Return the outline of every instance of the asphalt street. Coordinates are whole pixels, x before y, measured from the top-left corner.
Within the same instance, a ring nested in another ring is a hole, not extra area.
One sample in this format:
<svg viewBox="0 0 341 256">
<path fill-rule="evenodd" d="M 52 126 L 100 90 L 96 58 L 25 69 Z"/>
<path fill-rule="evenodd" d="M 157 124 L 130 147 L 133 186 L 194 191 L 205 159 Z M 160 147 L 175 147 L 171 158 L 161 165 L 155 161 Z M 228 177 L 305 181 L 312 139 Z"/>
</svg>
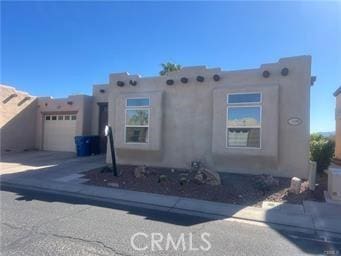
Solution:
<svg viewBox="0 0 341 256">
<path fill-rule="evenodd" d="M 2 187 L 1 196 L 1 255 L 118 255 L 303 255 L 307 254 L 332 255 L 341 254 L 341 239 L 336 235 L 315 233 L 311 231 L 296 230 L 289 228 L 246 223 L 237 221 L 217 220 L 211 220 L 203 218 L 119 205 L 97 201 L 33 191 Z"/>
</svg>

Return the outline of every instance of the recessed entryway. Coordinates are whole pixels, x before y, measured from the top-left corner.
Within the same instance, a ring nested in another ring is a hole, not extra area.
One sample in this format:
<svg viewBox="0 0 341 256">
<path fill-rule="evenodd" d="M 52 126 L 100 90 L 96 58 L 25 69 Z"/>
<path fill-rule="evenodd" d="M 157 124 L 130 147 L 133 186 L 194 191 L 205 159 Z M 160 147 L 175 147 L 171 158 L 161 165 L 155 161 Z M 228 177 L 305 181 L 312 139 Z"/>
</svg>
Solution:
<svg viewBox="0 0 341 256">
<path fill-rule="evenodd" d="M 99 109 L 99 132 L 98 134 L 100 138 L 100 153 L 106 153 L 107 139 L 104 132 L 105 127 L 108 123 L 108 103 L 98 103 Z"/>
</svg>

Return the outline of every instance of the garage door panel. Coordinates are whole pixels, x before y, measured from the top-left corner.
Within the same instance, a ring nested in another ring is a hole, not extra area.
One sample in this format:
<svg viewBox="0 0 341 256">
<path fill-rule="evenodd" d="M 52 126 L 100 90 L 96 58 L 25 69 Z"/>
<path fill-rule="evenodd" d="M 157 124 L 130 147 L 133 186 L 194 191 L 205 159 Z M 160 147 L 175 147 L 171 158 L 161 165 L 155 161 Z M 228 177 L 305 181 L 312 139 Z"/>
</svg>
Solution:
<svg viewBox="0 0 341 256">
<path fill-rule="evenodd" d="M 58 115 L 56 120 L 48 120 L 47 121 L 45 117 L 44 126 L 44 150 L 59 151 L 71 152 L 75 152 L 75 146 L 74 139 L 76 132 L 76 120 L 72 120 L 69 117 L 68 120 L 65 120 L 64 117 L 60 117 L 60 120 L 58 120 Z"/>
</svg>

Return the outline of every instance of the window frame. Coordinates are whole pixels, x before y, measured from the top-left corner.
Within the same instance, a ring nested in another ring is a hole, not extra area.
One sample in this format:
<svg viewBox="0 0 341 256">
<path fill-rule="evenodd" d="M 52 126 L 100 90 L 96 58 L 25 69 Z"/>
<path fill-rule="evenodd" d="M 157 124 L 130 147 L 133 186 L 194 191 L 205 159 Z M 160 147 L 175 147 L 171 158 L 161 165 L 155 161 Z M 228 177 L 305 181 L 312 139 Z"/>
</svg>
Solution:
<svg viewBox="0 0 341 256">
<path fill-rule="evenodd" d="M 151 106 L 151 102 L 150 97 L 127 97 L 125 100 L 125 107 L 128 108 L 144 108 L 149 107 Z M 128 100 L 133 100 L 135 99 L 148 99 L 149 104 L 148 105 L 140 106 L 128 106 Z"/>
<path fill-rule="evenodd" d="M 262 93 L 260 92 L 244 92 L 246 93 L 240 92 L 236 92 L 234 93 L 228 93 L 227 96 L 226 101 L 227 105 L 243 105 L 258 104 L 262 104 L 263 96 L 262 98 Z M 260 101 L 258 102 L 247 102 L 233 103 L 229 103 L 229 96 L 232 95 L 241 95 L 243 94 L 260 94 Z"/>
<path fill-rule="evenodd" d="M 225 134 L 225 141 L 226 139 L 225 147 L 228 149 L 245 149 L 258 150 L 262 149 L 262 106 L 263 100 L 262 93 L 260 92 L 238 92 L 234 93 L 228 93 L 226 96 L 226 105 Z M 259 125 L 239 126 L 229 126 L 228 123 L 229 119 L 228 118 L 228 114 L 229 108 L 242 108 L 244 107 L 255 107 L 259 108 L 259 112 L 260 118 Z M 254 128 L 259 129 L 259 147 L 237 146 L 230 146 L 228 142 L 228 129 L 230 128 L 250 128 L 250 129 Z M 233 103 L 229 103 L 229 95 L 236 95 L 239 94 L 260 94 L 260 101 L 258 102 L 251 102 Z"/>
<path fill-rule="evenodd" d="M 127 97 L 125 100 L 125 107 L 124 116 L 125 114 L 124 121 L 124 143 L 127 144 L 149 144 L 150 124 L 151 102 L 150 97 Z M 127 112 L 130 110 L 147 110 L 148 114 L 148 124 L 146 125 L 128 125 L 127 122 Z M 135 128 L 133 127 L 140 128 L 147 128 L 146 142 L 127 142 L 127 136 L 126 138 L 127 133 L 127 129 L 128 127 Z M 149 105 L 141 106 L 128 106 L 128 98 L 129 100 L 134 99 L 148 99 Z"/>
</svg>

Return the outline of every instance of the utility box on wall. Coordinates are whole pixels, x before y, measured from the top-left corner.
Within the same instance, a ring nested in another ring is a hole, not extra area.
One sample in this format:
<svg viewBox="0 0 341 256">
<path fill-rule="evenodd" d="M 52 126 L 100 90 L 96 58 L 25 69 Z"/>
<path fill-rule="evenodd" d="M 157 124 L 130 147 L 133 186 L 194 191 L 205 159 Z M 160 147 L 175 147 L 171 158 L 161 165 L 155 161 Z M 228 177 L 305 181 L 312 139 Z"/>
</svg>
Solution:
<svg viewBox="0 0 341 256">
<path fill-rule="evenodd" d="M 328 193 L 331 199 L 334 200 L 340 201 L 341 204 L 341 169 L 337 168 L 330 168 L 328 171 Z"/>
</svg>

